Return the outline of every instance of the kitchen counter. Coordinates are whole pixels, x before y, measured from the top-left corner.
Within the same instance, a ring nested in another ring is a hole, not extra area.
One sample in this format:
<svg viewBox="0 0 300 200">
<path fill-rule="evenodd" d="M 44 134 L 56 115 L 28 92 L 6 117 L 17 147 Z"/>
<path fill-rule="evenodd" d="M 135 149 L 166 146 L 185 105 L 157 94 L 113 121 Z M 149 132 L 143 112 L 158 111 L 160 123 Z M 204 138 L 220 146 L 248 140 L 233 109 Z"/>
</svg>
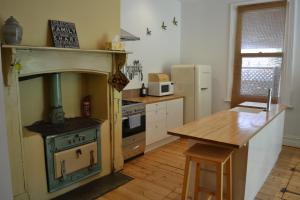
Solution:
<svg viewBox="0 0 300 200">
<path fill-rule="evenodd" d="M 128 97 L 123 99 L 126 100 L 138 102 L 141 102 L 147 104 L 155 103 L 171 100 L 175 99 L 184 98 L 183 96 L 175 95 L 170 95 L 166 96 L 162 96 L 160 97 L 154 96 L 138 97 Z"/>
<path fill-rule="evenodd" d="M 239 148 L 248 143 L 249 140 L 262 129 L 279 114 L 287 108 L 286 106 L 277 104 L 275 105 L 271 105 L 271 110 L 268 112 L 256 109 L 238 107 L 234 109 L 229 110 L 216 113 L 212 115 L 193 122 L 188 123 L 182 126 L 168 131 L 169 134 L 173 135 L 207 142 L 229 146 L 235 148 Z"/>
<path fill-rule="evenodd" d="M 191 144 L 196 143 L 202 143 L 234 149 L 232 161 L 232 170 L 233 200 L 253 200 L 267 178 L 276 162 L 281 151 L 284 130 L 285 112 L 287 106 L 275 104 L 271 105 L 271 109 L 267 112 L 253 107 L 261 107 L 263 104 L 250 102 L 240 105 L 248 107 L 237 107 L 230 110 L 220 112 L 193 122 L 188 123 L 180 127 L 174 129 L 168 130 L 169 134 L 191 139 Z M 215 170 L 210 166 L 202 166 L 201 174 L 202 178 L 201 183 L 214 192 L 215 184 L 215 178 L 214 173 L 210 173 Z M 190 198 L 193 199 L 193 192 L 194 178 L 188 178 L 188 192 L 186 199 Z M 194 177 L 195 171 L 195 166 L 193 162 L 191 169 L 191 173 L 189 177 Z M 226 187 L 226 183 L 224 183 L 224 190 Z"/>
</svg>

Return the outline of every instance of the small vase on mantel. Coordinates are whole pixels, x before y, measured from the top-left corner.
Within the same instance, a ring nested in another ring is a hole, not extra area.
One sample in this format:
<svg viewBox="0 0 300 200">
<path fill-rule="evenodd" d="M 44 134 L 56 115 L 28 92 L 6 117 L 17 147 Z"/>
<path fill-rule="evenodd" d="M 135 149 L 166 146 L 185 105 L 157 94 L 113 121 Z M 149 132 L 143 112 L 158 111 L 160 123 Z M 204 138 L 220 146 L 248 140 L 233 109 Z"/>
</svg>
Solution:
<svg viewBox="0 0 300 200">
<path fill-rule="evenodd" d="M 4 42 L 7 44 L 13 45 L 17 45 L 21 43 L 23 30 L 22 29 L 22 28 L 16 19 L 12 16 L 10 16 L 5 22 L 4 26 L 2 27 Z"/>
</svg>

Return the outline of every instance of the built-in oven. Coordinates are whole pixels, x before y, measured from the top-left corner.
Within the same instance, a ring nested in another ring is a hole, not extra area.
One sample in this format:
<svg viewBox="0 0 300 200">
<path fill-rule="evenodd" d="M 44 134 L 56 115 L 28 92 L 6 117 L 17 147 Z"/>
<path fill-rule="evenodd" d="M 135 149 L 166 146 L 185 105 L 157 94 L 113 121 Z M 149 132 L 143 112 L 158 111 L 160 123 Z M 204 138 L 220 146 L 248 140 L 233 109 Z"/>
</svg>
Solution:
<svg viewBox="0 0 300 200">
<path fill-rule="evenodd" d="M 131 158 L 135 157 L 144 153 L 145 149 L 145 139 L 146 141 L 145 134 L 146 119 L 145 110 L 145 104 L 137 102 L 123 100 L 122 103 L 122 134 L 123 142 L 122 146 L 123 148 L 123 154 L 124 160 L 127 160 Z"/>
</svg>

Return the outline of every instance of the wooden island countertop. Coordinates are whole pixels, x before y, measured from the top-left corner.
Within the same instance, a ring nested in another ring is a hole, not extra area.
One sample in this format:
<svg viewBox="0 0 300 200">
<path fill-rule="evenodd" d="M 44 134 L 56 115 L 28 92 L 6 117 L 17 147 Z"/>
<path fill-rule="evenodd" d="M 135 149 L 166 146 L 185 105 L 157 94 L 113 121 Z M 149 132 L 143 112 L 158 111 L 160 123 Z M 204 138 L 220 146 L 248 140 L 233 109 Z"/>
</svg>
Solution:
<svg viewBox="0 0 300 200">
<path fill-rule="evenodd" d="M 233 109 L 216 113 L 210 116 L 201 119 L 196 121 L 190 122 L 180 127 L 174 129 L 168 130 L 168 134 L 178 136 L 185 138 L 194 139 L 200 141 L 208 142 L 214 144 L 224 145 L 230 147 L 236 148 L 240 148 L 244 145 L 254 136 L 278 115 L 288 107 L 284 105 L 275 104 L 271 104 L 271 110 L 267 112 L 260 110 L 252 108 L 247 108 L 237 107 Z M 238 109 L 242 109 L 239 112 Z"/>
<path fill-rule="evenodd" d="M 161 97 L 154 96 L 138 97 L 130 97 L 124 98 L 124 100 L 135 101 L 135 102 L 139 102 L 147 104 L 156 103 L 160 102 L 167 101 L 175 99 L 185 98 L 183 96 L 177 95 L 169 95 L 167 96 L 159 96 Z"/>
</svg>

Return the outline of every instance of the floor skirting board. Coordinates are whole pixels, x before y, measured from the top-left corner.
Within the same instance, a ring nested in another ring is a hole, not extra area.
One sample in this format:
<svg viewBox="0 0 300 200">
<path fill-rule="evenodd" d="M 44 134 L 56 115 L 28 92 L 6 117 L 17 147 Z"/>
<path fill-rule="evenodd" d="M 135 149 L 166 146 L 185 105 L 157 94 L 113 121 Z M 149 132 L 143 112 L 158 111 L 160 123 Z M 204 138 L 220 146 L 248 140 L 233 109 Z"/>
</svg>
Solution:
<svg viewBox="0 0 300 200">
<path fill-rule="evenodd" d="M 300 136 L 284 136 L 283 140 L 283 144 L 287 146 L 290 146 L 300 148 Z"/>
<path fill-rule="evenodd" d="M 146 148 L 145 153 L 146 153 L 162 146 L 172 142 L 179 139 L 179 137 L 175 136 L 168 136 L 168 137 L 152 144 L 146 146 Z"/>
</svg>

